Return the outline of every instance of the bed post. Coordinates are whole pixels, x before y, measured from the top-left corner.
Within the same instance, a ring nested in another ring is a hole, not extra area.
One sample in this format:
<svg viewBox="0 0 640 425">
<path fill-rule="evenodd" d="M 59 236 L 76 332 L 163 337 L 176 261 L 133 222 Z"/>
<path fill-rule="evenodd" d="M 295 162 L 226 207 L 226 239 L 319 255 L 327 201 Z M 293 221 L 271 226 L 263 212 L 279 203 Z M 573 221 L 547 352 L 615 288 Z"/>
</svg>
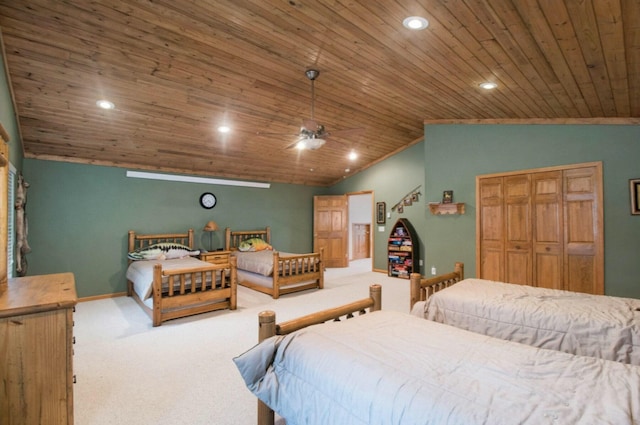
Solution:
<svg viewBox="0 0 640 425">
<path fill-rule="evenodd" d="M 459 281 L 464 280 L 464 263 L 462 262 L 457 262 L 455 263 L 454 272 L 458 274 L 459 274 Z"/>
<path fill-rule="evenodd" d="M 375 285 L 371 285 L 369 289 L 370 297 L 373 301 L 373 305 L 370 309 L 371 312 L 381 310 L 381 285 L 377 284 L 373 284 Z"/>
<path fill-rule="evenodd" d="M 128 249 L 127 254 L 135 249 L 135 233 L 132 229 L 128 233 Z M 129 280 L 127 278 L 127 296 L 131 297 L 133 293 L 133 283 Z M 128 259 L 128 265 L 130 265 L 132 260 Z"/>
<path fill-rule="evenodd" d="M 229 282 L 231 290 L 230 301 L 230 310 L 237 310 L 237 256 L 229 256 L 230 266 L 230 277 L 229 275 L 230 282 Z"/>
<path fill-rule="evenodd" d="M 259 313 L 259 343 L 272 336 L 276 335 L 276 316 L 274 311 L 264 311 Z M 258 400 L 257 415 L 257 425 L 274 425 L 274 414 L 273 410 L 260 400 Z"/>
<path fill-rule="evenodd" d="M 410 309 L 410 313 L 414 306 L 420 299 L 420 292 L 421 288 L 420 287 L 421 275 L 418 273 L 410 273 Z M 456 267 L 457 265 L 459 263 L 456 263 Z"/>
<path fill-rule="evenodd" d="M 273 283 L 272 284 L 272 299 L 278 299 L 280 295 L 280 291 L 279 280 L 280 274 L 279 265 L 280 267 L 279 258 L 279 251 L 275 250 L 273 252 L 273 260 L 274 268 L 272 274 Z"/>
<path fill-rule="evenodd" d="M 193 249 L 194 247 L 194 232 L 193 228 L 190 228 L 188 231 L 188 245 L 190 249 Z"/>
<path fill-rule="evenodd" d="M 230 250 L 231 240 L 231 230 L 228 226 L 226 229 L 225 227 L 225 251 L 229 251 Z"/>
<path fill-rule="evenodd" d="M 266 226 L 265 230 L 266 238 L 266 242 L 269 244 L 271 244 L 271 237 L 270 226 Z"/>
</svg>

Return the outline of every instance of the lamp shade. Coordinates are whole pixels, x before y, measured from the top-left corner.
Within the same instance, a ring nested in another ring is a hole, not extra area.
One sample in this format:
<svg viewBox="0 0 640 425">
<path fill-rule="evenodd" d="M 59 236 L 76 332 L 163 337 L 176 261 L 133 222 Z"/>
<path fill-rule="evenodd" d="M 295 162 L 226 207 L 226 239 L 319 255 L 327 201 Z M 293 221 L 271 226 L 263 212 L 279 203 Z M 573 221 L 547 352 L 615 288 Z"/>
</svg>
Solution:
<svg viewBox="0 0 640 425">
<path fill-rule="evenodd" d="M 208 221 L 203 229 L 203 231 L 205 231 L 210 232 L 219 230 L 219 228 L 216 222 L 212 221 Z"/>
</svg>

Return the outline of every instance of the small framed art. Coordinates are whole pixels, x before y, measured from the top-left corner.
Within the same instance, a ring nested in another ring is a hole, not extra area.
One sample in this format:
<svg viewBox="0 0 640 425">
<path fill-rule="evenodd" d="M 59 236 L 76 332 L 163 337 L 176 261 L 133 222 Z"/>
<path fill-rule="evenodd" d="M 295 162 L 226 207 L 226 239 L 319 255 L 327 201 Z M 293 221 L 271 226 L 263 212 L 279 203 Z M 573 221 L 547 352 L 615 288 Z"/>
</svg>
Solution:
<svg viewBox="0 0 640 425">
<path fill-rule="evenodd" d="M 640 179 L 629 179 L 630 189 L 630 195 L 631 215 L 640 215 Z"/>
<path fill-rule="evenodd" d="M 442 203 L 445 204 L 452 203 L 453 201 L 453 191 L 451 190 L 447 190 L 443 192 L 443 196 Z"/>
<path fill-rule="evenodd" d="M 377 202 L 376 205 L 376 220 L 377 224 L 385 224 L 386 220 L 386 203 L 384 202 Z"/>
</svg>

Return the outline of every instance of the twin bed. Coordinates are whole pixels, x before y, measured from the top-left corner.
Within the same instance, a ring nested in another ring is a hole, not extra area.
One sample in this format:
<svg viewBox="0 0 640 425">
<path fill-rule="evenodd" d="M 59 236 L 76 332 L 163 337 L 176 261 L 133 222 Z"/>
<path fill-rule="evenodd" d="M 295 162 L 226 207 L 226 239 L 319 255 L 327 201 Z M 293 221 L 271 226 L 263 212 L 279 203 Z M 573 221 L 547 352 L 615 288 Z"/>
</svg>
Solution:
<svg viewBox="0 0 640 425">
<path fill-rule="evenodd" d="M 231 251 L 232 256 L 237 259 L 238 284 L 269 295 L 276 299 L 281 295 L 312 289 L 322 289 L 324 285 L 324 265 L 321 252 L 301 254 L 296 254 L 280 252 L 274 249 L 268 249 L 257 251 L 241 251 L 240 248 L 244 242 L 256 239 L 263 240 L 263 244 L 271 248 L 271 234 L 270 227 L 261 230 L 233 231 L 227 227 L 225 238 L 225 251 Z"/>
<path fill-rule="evenodd" d="M 228 255 L 215 259 L 213 264 L 188 255 L 181 258 L 129 261 L 129 266 L 126 273 L 127 281 L 127 295 L 133 297 L 143 309 L 152 319 L 153 326 L 160 326 L 164 321 L 222 309 L 235 310 L 237 305 L 237 284 L 235 258 Z M 190 248 L 194 247 L 193 228 L 184 233 L 160 234 L 136 234 L 133 230 L 128 233 L 128 252 L 141 251 L 157 244 L 174 244 Z"/>
<path fill-rule="evenodd" d="M 456 263 L 455 270 L 447 275 L 426 279 L 417 274 L 411 275 L 411 313 L 420 317 L 489 336 L 521 343 L 537 347 L 631 364 L 640 365 L 640 300 L 550 289 L 478 279 L 464 279 L 463 263 Z"/>
<path fill-rule="evenodd" d="M 283 253 L 272 249 L 255 252 L 243 252 L 238 249 L 247 240 L 258 238 L 268 245 L 271 241 L 270 227 L 263 230 L 239 231 L 226 230 L 226 251 L 205 254 L 206 261 L 201 260 L 196 251 L 191 251 L 194 246 L 193 228 L 184 233 L 160 234 L 140 234 L 130 231 L 128 237 L 129 266 L 126 273 L 127 281 L 127 295 L 133 297 L 150 316 L 155 327 L 169 320 L 221 309 L 235 310 L 237 306 L 237 284 L 268 294 L 275 299 L 282 295 L 312 289 L 322 289 L 324 285 L 324 266 L 321 253 L 295 254 Z M 173 251 L 185 254 L 179 258 L 142 259 L 142 255 L 131 255 L 162 244 L 172 244 L 185 249 Z"/>
<path fill-rule="evenodd" d="M 364 315 L 356 314 L 364 308 L 380 309 L 379 287 L 367 298 L 345 306 L 307 316 L 299 320 L 276 324 L 274 312 L 263 312 L 259 317 L 261 343 L 233 359 L 249 390 L 258 397 L 258 425 L 273 424 L 275 411 L 291 425 L 304 423 L 395 424 L 556 424 L 637 424 L 640 417 L 640 367 L 612 361 L 539 348 L 475 333 L 403 313 L 391 311 L 374 311 Z M 318 324 L 345 314 L 356 316 L 349 320 Z"/>
</svg>

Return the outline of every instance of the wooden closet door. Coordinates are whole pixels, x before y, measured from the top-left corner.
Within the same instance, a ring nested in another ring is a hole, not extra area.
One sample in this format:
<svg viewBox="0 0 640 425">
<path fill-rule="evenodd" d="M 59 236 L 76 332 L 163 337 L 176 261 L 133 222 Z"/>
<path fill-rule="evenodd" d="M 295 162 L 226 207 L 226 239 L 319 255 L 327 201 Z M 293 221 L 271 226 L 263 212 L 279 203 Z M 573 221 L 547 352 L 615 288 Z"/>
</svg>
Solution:
<svg viewBox="0 0 640 425">
<path fill-rule="evenodd" d="M 533 286 L 555 289 L 564 289 L 563 278 L 563 214 L 562 171 L 551 171 L 532 174 L 533 232 L 533 254 L 534 276 Z"/>
<path fill-rule="evenodd" d="M 505 260 L 505 281 L 525 285 L 533 285 L 533 280 L 531 222 L 531 183 L 530 174 L 522 174 L 504 178 L 505 230 L 504 256 Z"/>
<path fill-rule="evenodd" d="M 501 176 L 496 178 L 486 178 L 478 180 L 476 185 L 478 208 L 476 219 L 477 238 L 477 259 L 478 277 L 491 280 L 504 281 L 504 207 L 503 203 L 504 193 L 504 180 Z"/>
<path fill-rule="evenodd" d="M 564 251 L 564 275 L 565 289 L 573 291 L 597 294 L 604 294 L 604 251 L 602 197 L 602 169 L 596 166 L 566 170 L 563 175 L 564 205 L 564 236 L 565 240 Z"/>
</svg>

